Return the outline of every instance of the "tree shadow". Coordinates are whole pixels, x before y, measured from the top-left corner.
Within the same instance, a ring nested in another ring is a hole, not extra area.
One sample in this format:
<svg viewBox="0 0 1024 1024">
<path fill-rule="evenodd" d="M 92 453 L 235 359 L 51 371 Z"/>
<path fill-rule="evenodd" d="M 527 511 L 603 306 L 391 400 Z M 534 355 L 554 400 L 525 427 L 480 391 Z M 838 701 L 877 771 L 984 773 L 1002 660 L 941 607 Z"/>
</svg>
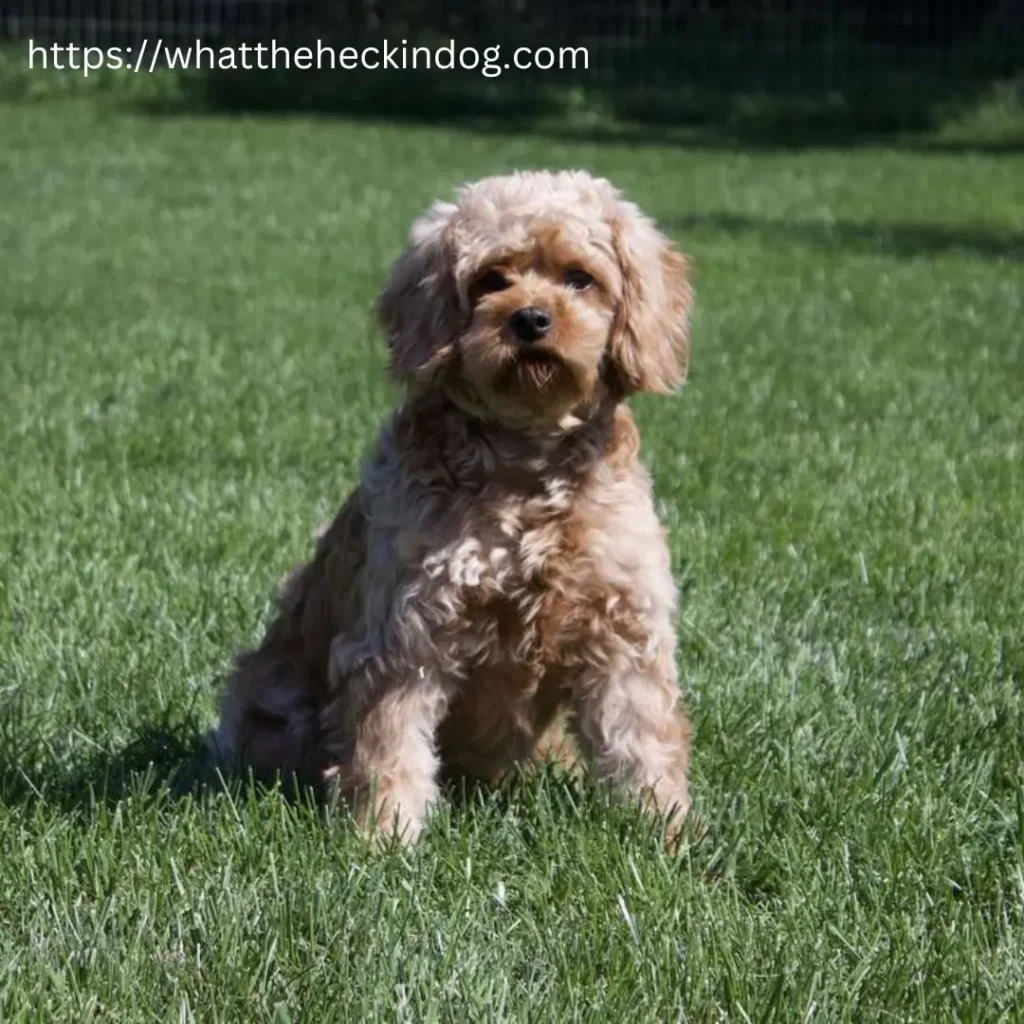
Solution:
<svg viewBox="0 0 1024 1024">
<path fill-rule="evenodd" d="M 666 228 L 681 231 L 709 231 L 760 238 L 767 242 L 782 240 L 829 250 L 857 248 L 870 252 L 909 258 L 947 253 L 962 254 L 984 259 L 1024 262 L 1024 232 L 1006 231 L 991 227 L 845 221 L 813 222 L 723 213 L 695 213 L 671 215 L 660 220 Z"/>
<path fill-rule="evenodd" d="M 317 115 L 375 122 L 447 126 L 484 134 L 528 133 L 565 141 L 721 149 L 800 149 L 890 145 L 930 152 L 982 152 L 993 156 L 1024 153 L 1024 131 L 1019 121 L 1002 125 L 997 138 L 935 138 L 936 131 L 959 115 L 973 110 L 1004 83 L 1018 81 L 1024 66 L 1024 47 L 976 43 L 951 51 L 882 50 L 860 44 L 791 46 L 779 42 L 678 36 L 658 41 L 634 41 L 623 51 L 606 38 L 590 56 L 594 64 L 585 71 L 505 72 L 489 79 L 478 72 L 405 69 L 393 74 L 356 70 L 278 68 L 250 72 L 209 67 L 183 76 L 180 89 L 140 101 L 152 114 L 199 113 L 254 116 Z M 1008 109 L 1016 109 L 1012 83 Z"/>
<path fill-rule="evenodd" d="M 945 139 L 941 138 L 901 139 L 896 142 L 894 148 L 911 151 L 941 155 L 955 155 L 974 154 L 988 156 L 1013 156 L 1024 155 L 1024 136 L 1018 137 L 1014 136 L 1005 139 L 993 138 L 957 138 Z"/>
<path fill-rule="evenodd" d="M 856 3 L 640 2 L 569 3 L 546 0 L 474 0 L 336 0 L 267 0 L 214 6 L 172 1 L 162 6 L 161 29 L 167 75 L 133 75 L 107 70 L 87 76 L 92 89 L 116 88 L 149 113 L 280 115 L 303 113 L 391 122 L 456 125 L 477 132 L 545 134 L 557 139 L 731 148 L 799 148 L 871 145 L 885 139 L 926 135 L 989 96 L 996 87 L 1024 73 L 1024 18 L 1018 1 L 944 5 L 913 0 L 860 0 Z M 34 28 L 43 7 L 15 1 L 7 30 L 22 41 L 31 29 L 39 40 L 81 42 L 139 47 L 156 29 L 137 12 L 111 19 L 108 0 L 77 0 Z M 1016 155 L 1024 150 L 1019 124 L 1013 140 L 926 141 L 928 150 Z M 57 75 L 26 74 L 20 52 L 12 88 L 32 97 Z M 376 53 L 376 69 L 356 57 L 369 46 Z M 529 68 L 519 64 L 520 47 L 530 52 Z M 82 75 L 64 76 L 67 81 L 88 85 Z M 0 60 L 0 96 L 5 68 Z"/>
<path fill-rule="evenodd" d="M 522 125 L 514 129 L 542 138 L 577 144 L 611 145 L 675 148 L 709 152 L 754 152 L 797 153 L 802 151 L 835 149 L 866 150 L 881 148 L 925 155 L 978 155 L 992 157 L 1014 157 L 1024 155 L 1024 135 L 999 138 L 965 136 L 946 138 L 925 134 L 914 134 L 912 129 L 899 129 L 889 133 L 877 130 L 849 130 L 834 124 L 816 126 L 813 119 L 803 123 L 784 119 L 775 121 L 770 120 L 746 127 L 725 128 L 684 122 L 674 127 L 655 127 L 634 123 L 548 125 L 542 121 Z M 455 123 L 454 127 L 485 134 L 507 134 L 510 128 L 485 121 Z"/>
</svg>

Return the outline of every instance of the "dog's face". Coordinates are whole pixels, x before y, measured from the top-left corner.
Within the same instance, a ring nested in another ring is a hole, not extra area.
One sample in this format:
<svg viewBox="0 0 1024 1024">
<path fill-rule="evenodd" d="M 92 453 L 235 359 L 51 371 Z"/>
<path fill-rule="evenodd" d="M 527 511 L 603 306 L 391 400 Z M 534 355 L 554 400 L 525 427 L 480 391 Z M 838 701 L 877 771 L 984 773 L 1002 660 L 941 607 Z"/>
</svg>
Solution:
<svg viewBox="0 0 1024 1024">
<path fill-rule="evenodd" d="M 669 391 L 685 376 L 690 292 L 684 260 L 646 217 L 607 183 L 579 172 L 530 172 L 480 181 L 461 190 L 457 204 L 437 204 L 414 226 L 410 244 L 396 264 L 378 302 L 379 317 L 389 339 L 393 372 L 416 389 L 441 388 L 472 413 L 524 429 L 551 429 L 590 415 L 605 402 L 638 390 Z"/>
<path fill-rule="evenodd" d="M 557 420 L 590 401 L 598 389 L 600 373 L 615 316 L 614 271 L 596 251 L 565 236 L 558 223 L 539 223 L 532 227 L 526 245 L 485 260 L 468 283 L 468 319 L 457 340 L 462 379 L 448 384 L 463 391 L 461 399 L 480 402 L 499 419 L 527 425 Z"/>
</svg>

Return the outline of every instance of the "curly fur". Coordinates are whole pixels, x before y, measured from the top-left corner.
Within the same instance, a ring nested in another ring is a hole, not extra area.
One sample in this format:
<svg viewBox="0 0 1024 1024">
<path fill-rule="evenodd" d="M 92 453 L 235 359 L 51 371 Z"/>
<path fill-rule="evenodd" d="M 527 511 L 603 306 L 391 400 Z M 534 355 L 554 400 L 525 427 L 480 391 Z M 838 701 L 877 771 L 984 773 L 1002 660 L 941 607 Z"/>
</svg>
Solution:
<svg viewBox="0 0 1024 1024">
<path fill-rule="evenodd" d="M 675 590 L 664 532 L 655 514 L 650 478 L 639 459 L 639 436 L 624 398 L 636 391 L 670 392 L 685 376 L 690 293 L 685 260 L 642 213 L 607 182 L 580 172 L 528 172 L 463 186 L 454 203 L 438 203 L 417 223 L 380 296 L 378 314 L 390 347 L 392 371 L 408 390 L 367 458 L 359 486 L 317 542 L 314 557 L 288 580 L 262 644 L 240 657 L 223 695 L 214 747 L 225 767 L 247 764 L 260 776 L 281 772 L 327 783 L 369 833 L 418 837 L 444 772 L 496 779 L 515 762 L 582 749 L 597 776 L 653 803 L 675 829 L 688 810 L 689 725 L 679 704 L 675 662 Z M 526 346 L 509 332 L 510 316 L 527 305 L 545 309 L 553 324 L 544 338 Z M 591 274 L 590 287 L 572 285 L 567 270 Z"/>
</svg>

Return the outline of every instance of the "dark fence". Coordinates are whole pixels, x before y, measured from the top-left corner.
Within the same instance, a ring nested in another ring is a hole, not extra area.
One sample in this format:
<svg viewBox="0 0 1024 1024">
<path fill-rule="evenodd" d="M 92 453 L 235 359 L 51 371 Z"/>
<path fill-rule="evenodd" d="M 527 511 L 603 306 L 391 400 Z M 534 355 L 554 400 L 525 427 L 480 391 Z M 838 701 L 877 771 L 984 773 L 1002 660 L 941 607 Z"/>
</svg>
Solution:
<svg viewBox="0 0 1024 1024">
<path fill-rule="evenodd" d="M 875 128 L 926 127 L 940 106 L 976 94 L 994 81 L 1019 74 L 1024 66 L 1024 0 L 477 0 L 111 0 L 0 0 L 0 36 L 12 40 L 102 46 L 138 46 L 144 38 L 169 45 L 200 41 L 212 46 L 271 40 L 288 47 L 322 44 L 337 48 L 389 41 L 435 47 L 453 38 L 459 47 L 572 47 L 587 47 L 586 66 L 510 72 L 489 80 L 479 73 L 403 76 L 277 72 L 259 75 L 205 73 L 203 94 L 214 103 L 232 106 L 323 107 L 402 114 L 492 110 L 514 92 L 508 108 L 522 114 L 551 101 L 551 89 L 587 94 L 604 111 L 627 118 L 663 122 L 768 123 L 768 109 L 852 125 L 860 118 Z"/>
<path fill-rule="evenodd" d="M 320 4 L 306 0 L 6 0 L 0 7 L 0 35 L 97 45 L 129 44 L 142 38 L 236 40 L 276 33 L 281 42 L 317 31 L 358 43 L 387 34 L 416 41 L 441 35 L 489 41 L 511 38 L 537 42 L 594 44 L 602 51 L 623 56 L 623 62 L 609 61 L 602 67 L 610 74 L 629 61 L 630 50 L 669 43 L 694 56 L 708 43 L 727 44 L 738 52 L 752 50 L 776 62 L 796 59 L 808 47 L 828 47 L 837 54 L 870 51 L 883 58 L 946 54 L 959 47 L 975 45 L 979 56 L 1001 64 L 1019 57 L 1020 34 L 1024 26 L 1024 0 L 507 0 L 324 0 Z"/>
</svg>

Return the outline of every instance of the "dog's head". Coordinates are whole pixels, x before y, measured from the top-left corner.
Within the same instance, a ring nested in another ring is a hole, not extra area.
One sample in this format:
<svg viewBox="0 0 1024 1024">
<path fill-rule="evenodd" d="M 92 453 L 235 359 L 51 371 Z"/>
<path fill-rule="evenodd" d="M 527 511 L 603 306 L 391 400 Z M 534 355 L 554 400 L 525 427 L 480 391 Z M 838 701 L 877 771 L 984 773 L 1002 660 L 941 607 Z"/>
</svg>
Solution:
<svg viewBox="0 0 1024 1024">
<path fill-rule="evenodd" d="M 638 391 L 669 392 L 686 376 L 687 330 L 691 296 L 686 261 L 647 217 L 607 182 L 580 172 L 524 172 L 463 186 L 455 203 L 438 203 L 414 224 L 408 247 L 397 261 L 378 301 L 378 315 L 389 341 L 393 373 L 415 389 L 441 388 L 472 413 L 523 428 L 551 428 L 570 419 L 589 417 L 602 403 Z"/>
</svg>

